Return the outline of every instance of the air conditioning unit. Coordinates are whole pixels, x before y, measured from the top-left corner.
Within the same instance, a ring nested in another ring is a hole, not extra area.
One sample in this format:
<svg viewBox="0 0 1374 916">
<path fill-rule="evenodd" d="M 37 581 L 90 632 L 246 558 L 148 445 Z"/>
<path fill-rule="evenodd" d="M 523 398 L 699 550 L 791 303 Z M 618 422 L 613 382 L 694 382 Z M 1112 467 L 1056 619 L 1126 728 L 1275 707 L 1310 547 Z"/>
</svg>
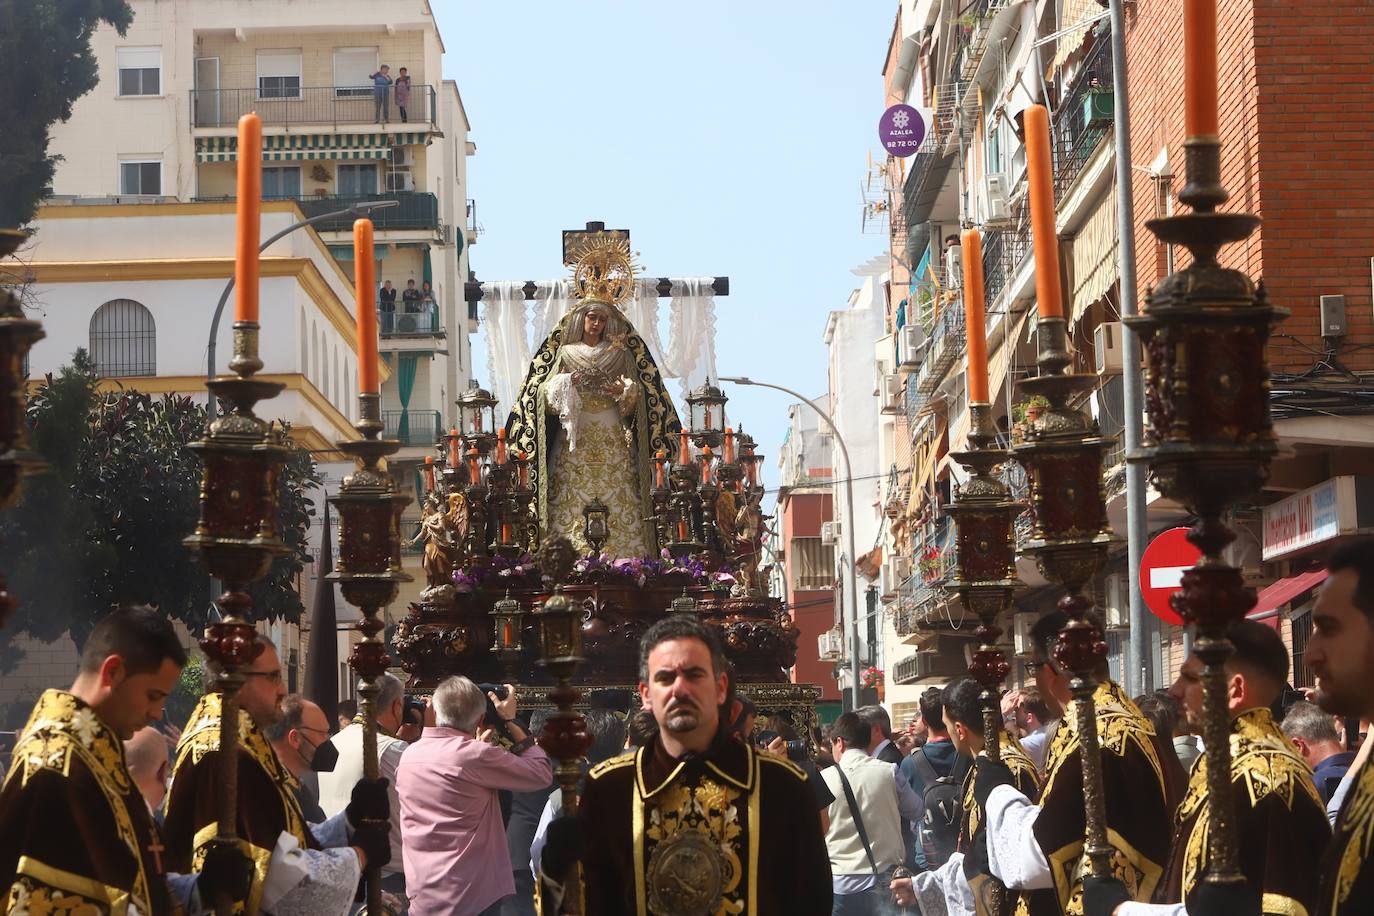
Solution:
<svg viewBox="0 0 1374 916">
<path fill-rule="evenodd" d="M 843 654 L 843 634 L 834 628 L 818 635 L 818 657 L 823 660 L 831 660 L 840 658 Z"/>
<path fill-rule="evenodd" d="M 411 157 L 406 148 L 402 146 L 393 146 L 390 151 L 390 159 L 393 166 L 408 166 L 411 162 Z"/>
<path fill-rule="evenodd" d="M 386 191 L 391 192 L 415 191 L 414 175 L 408 170 L 393 170 L 386 173 Z"/>
<path fill-rule="evenodd" d="M 903 385 L 901 376 L 896 374 L 886 374 L 882 380 L 882 412 L 890 414 L 902 411 Z"/>
<path fill-rule="evenodd" d="M 986 192 L 987 210 L 985 223 L 989 226 L 1004 225 L 1010 222 L 1012 218 L 1009 204 L 1008 183 L 1005 175 L 998 173 L 988 175 L 986 181 Z"/>
<path fill-rule="evenodd" d="M 954 245 L 945 249 L 945 283 L 948 288 L 956 290 L 962 288 L 962 251 L 960 246 Z"/>
<path fill-rule="evenodd" d="M 1122 327 L 1120 322 L 1101 322 L 1094 330 L 1094 349 L 1097 375 L 1113 375 L 1122 373 L 1122 341 L 1121 337 Z"/>
<path fill-rule="evenodd" d="M 924 329 L 918 324 L 909 324 L 901 328 L 899 341 L 900 355 L 901 360 L 899 368 L 903 370 L 914 371 L 920 367 L 920 354 L 926 342 L 926 335 Z"/>
<path fill-rule="evenodd" d="M 1013 643 L 1014 653 L 1019 656 L 1028 656 L 1032 654 L 1032 647 L 1031 630 L 1037 619 L 1037 614 L 1030 612 L 1015 614 L 1013 618 Z"/>
<path fill-rule="evenodd" d="M 912 573 L 912 558 L 909 556 L 898 556 L 891 559 L 895 584 L 899 585 L 911 577 Z"/>
<path fill-rule="evenodd" d="M 943 645 L 940 651 L 919 650 L 915 656 L 916 680 L 934 679 L 953 679 L 966 675 L 969 661 L 964 652 L 954 653 L 943 651 Z M 970 651 L 966 647 L 965 652 Z"/>
<path fill-rule="evenodd" d="M 1129 628 L 1129 583 L 1126 573 L 1116 573 L 1105 576 L 1103 608 L 1106 627 L 1110 630 Z"/>
<path fill-rule="evenodd" d="M 422 316 L 418 314 L 397 313 L 394 317 L 395 323 L 395 333 L 405 334 L 408 333 L 415 333 L 420 330 L 419 322 Z"/>
<path fill-rule="evenodd" d="M 820 532 L 820 538 L 822 545 L 829 546 L 833 546 L 837 545 L 842 535 L 842 525 L 840 521 L 830 521 L 821 523 Z"/>
<path fill-rule="evenodd" d="M 440 244 L 446 246 L 452 244 L 452 234 L 453 226 L 448 223 L 440 223 L 439 229 L 440 239 Z"/>
</svg>

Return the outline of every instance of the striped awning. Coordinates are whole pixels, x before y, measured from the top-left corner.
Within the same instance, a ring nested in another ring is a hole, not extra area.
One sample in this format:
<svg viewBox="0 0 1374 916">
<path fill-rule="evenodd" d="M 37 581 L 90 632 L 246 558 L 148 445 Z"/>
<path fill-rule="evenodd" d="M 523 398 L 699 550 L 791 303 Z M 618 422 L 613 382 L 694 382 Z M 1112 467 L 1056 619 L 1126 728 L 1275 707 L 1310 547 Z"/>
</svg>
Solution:
<svg viewBox="0 0 1374 916">
<path fill-rule="evenodd" d="M 350 160 L 383 160 L 388 158 L 392 147 L 428 143 L 429 134 L 423 131 L 392 134 L 376 133 L 285 134 L 264 136 L 263 161 Z M 225 137 L 196 138 L 196 155 L 199 163 L 236 161 L 237 137 Z"/>
</svg>

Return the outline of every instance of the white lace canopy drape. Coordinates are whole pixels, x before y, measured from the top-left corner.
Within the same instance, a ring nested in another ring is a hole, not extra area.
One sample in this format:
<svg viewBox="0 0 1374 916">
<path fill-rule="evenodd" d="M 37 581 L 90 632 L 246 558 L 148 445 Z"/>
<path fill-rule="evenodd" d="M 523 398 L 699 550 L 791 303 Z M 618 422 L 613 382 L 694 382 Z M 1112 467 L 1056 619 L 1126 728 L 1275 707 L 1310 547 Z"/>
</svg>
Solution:
<svg viewBox="0 0 1374 916">
<path fill-rule="evenodd" d="M 682 397 L 707 378 L 716 378 L 715 351 L 715 311 L 711 278 L 691 278 L 674 283 L 669 304 L 668 342 L 665 348 L 659 330 L 659 300 L 654 278 L 639 281 L 635 297 L 622 308 L 651 351 L 665 379 L 678 378 Z M 509 412 L 527 371 L 533 351 L 574 305 L 570 280 L 560 280 L 550 284 L 539 284 L 533 301 L 525 301 L 521 283 L 508 281 L 489 283 L 484 298 L 490 389 L 499 401 L 498 414 Z"/>
</svg>

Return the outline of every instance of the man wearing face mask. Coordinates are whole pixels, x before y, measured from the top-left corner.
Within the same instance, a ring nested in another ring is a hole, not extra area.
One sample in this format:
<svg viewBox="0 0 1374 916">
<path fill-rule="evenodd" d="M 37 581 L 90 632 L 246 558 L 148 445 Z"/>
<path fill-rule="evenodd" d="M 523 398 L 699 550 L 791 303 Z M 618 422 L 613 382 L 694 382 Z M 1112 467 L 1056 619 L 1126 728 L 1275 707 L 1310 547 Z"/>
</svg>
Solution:
<svg viewBox="0 0 1374 916">
<path fill-rule="evenodd" d="M 318 705 L 298 694 L 290 694 L 282 700 L 282 717 L 264 732 L 282 765 L 299 781 L 294 790 L 307 822 L 315 825 L 326 820 L 326 815 L 321 807 L 315 774 L 333 772 L 338 760 L 338 751 L 329 739 L 328 720 Z"/>
</svg>

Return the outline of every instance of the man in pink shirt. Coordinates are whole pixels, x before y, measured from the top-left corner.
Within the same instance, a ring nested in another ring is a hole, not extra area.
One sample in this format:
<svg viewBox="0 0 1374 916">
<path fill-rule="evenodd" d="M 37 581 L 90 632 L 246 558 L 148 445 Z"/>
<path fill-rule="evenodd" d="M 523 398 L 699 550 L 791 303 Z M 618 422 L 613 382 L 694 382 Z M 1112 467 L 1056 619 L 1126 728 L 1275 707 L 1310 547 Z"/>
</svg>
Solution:
<svg viewBox="0 0 1374 916">
<path fill-rule="evenodd" d="M 487 694 L 515 743 L 510 751 L 487 742 L 491 729 L 482 728 L 487 700 L 469 678 L 454 675 L 440 684 L 431 700 L 437 722 L 403 753 L 396 777 L 405 855 L 405 876 L 411 916 L 496 916 L 502 900 L 515 890 L 497 790 L 530 791 L 549 786 L 553 764 L 515 720 L 517 702 L 513 686 L 505 685 L 506 699 Z"/>
</svg>

